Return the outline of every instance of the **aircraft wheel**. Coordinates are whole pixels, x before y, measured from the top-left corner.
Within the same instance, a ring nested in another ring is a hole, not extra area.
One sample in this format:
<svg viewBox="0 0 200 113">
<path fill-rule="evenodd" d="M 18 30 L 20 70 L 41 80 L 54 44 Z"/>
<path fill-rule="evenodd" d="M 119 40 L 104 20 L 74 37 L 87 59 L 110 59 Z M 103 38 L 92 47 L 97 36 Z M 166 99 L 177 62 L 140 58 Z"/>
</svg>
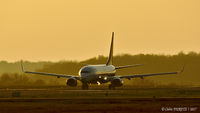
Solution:
<svg viewBox="0 0 200 113">
<path fill-rule="evenodd" d="M 87 83 L 83 83 L 82 86 L 83 91 L 84 90 L 88 90 L 88 84 Z"/>
<path fill-rule="evenodd" d="M 111 83 L 109 86 L 109 90 L 115 90 L 115 88 Z"/>
</svg>

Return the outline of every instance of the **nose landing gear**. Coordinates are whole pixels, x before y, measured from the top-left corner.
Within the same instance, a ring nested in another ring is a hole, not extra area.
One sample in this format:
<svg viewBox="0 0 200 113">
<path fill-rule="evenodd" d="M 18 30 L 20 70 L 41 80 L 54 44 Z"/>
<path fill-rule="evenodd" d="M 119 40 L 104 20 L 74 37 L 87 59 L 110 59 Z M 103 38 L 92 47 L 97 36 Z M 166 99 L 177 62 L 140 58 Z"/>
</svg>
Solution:
<svg viewBox="0 0 200 113">
<path fill-rule="evenodd" d="M 82 89 L 84 90 L 88 90 L 88 84 L 83 82 L 82 85 Z"/>
</svg>

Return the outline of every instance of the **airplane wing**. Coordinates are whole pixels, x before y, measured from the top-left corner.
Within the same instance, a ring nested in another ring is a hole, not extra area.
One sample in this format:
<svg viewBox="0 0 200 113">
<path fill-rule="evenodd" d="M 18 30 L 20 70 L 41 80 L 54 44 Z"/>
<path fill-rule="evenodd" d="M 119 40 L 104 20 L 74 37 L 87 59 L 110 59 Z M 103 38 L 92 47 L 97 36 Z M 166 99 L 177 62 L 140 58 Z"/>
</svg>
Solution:
<svg viewBox="0 0 200 113">
<path fill-rule="evenodd" d="M 65 78 L 72 78 L 72 77 L 78 80 L 80 80 L 80 77 L 79 76 L 71 75 L 58 74 L 50 73 L 37 72 L 29 71 L 25 71 L 23 65 L 21 61 L 21 64 L 22 72 L 26 73 L 35 74 L 43 75 L 54 76 L 58 78 L 62 77 Z"/>
<path fill-rule="evenodd" d="M 184 66 L 183 69 L 181 71 L 173 72 L 159 73 L 143 74 L 138 74 L 132 75 L 118 76 L 118 78 L 125 78 L 130 80 L 132 78 L 139 78 L 137 77 L 141 78 L 149 76 L 162 75 L 176 74 L 182 73 L 184 70 Z"/>
</svg>

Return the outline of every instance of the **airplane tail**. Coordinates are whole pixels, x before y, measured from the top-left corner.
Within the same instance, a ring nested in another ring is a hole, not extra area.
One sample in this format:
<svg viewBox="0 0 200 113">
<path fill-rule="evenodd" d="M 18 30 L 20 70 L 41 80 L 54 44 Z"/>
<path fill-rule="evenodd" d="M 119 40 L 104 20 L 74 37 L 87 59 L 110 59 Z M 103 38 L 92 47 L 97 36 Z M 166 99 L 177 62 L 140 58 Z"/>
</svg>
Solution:
<svg viewBox="0 0 200 113">
<path fill-rule="evenodd" d="M 106 65 L 112 65 L 113 63 L 113 44 L 114 36 L 114 32 L 112 32 L 112 38 L 111 43 L 109 56 L 107 61 Z"/>
</svg>

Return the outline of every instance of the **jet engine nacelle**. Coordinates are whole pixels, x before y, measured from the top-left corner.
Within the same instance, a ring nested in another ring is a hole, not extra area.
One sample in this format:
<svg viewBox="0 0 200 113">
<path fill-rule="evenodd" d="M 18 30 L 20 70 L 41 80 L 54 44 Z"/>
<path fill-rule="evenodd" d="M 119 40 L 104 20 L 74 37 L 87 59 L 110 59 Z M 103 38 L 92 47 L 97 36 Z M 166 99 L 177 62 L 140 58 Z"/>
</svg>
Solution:
<svg viewBox="0 0 200 113">
<path fill-rule="evenodd" d="M 69 78 L 66 82 L 67 85 L 73 87 L 77 86 L 77 80 L 74 78 Z"/>
<path fill-rule="evenodd" d="M 123 85 L 123 81 L 119 78 L 114 78 L 111 82 L 112 86 L 117 87 L 119 87 Z"/>
</svg>

